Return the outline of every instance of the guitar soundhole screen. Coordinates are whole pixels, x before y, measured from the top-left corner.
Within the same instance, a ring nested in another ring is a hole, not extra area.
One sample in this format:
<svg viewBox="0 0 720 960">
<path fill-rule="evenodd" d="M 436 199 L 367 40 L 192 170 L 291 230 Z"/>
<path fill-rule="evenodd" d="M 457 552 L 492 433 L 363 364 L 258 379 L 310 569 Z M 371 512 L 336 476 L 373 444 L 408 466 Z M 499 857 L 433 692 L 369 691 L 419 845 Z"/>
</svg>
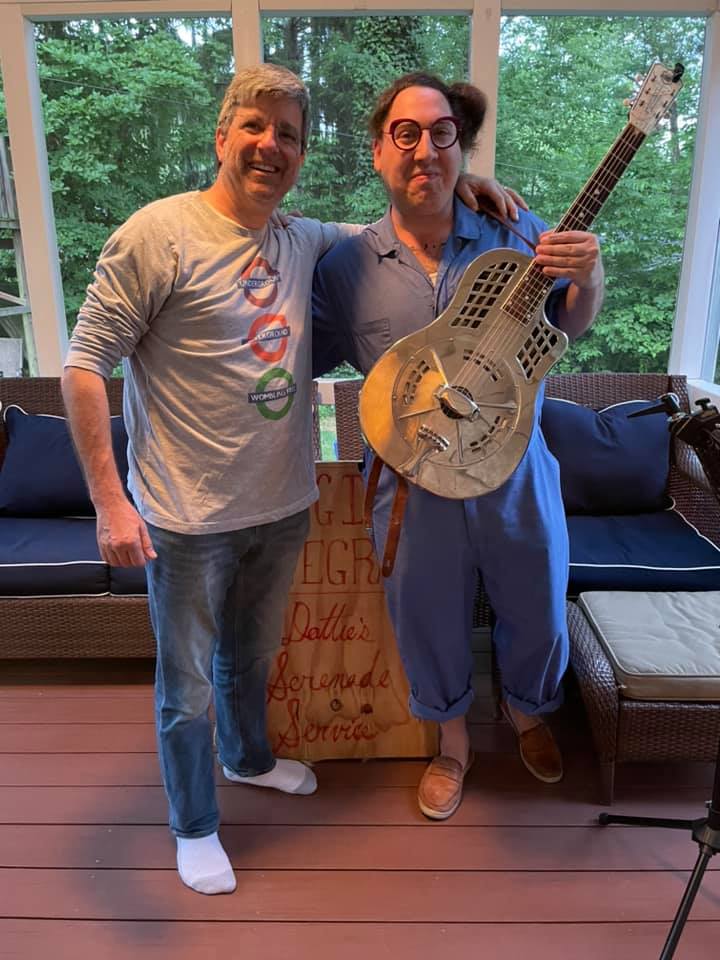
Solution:
<svg viewBox="0 0 720 960">
<path fill-rule="evenodd" d="M 430 367 L 422 359 L 412 371 L 408 374 L 401 397 L 401 402 L 406 405 L 410 405 L 414 401 L 418 386 L 425 375 L 430 371 Z"/>
<path fill-rule="evenodd" d="M 552 331 L 537 324 L 524 343 L 518 355 L 518 359 L 528 380 L 532 380 L 534 372 L 538 365 L 558 342 L 558 335 Z"/>
<path fill-rule="evenodd" d="M 449 326 L 467 329 L 477 329 L 495 304 L 497 300 L 518 268 L 518 263 L 511 261 L 506 261 L 492 266 L 482 271 L 475 280 L 458 314 L 449 321 Z"/>
</svg>

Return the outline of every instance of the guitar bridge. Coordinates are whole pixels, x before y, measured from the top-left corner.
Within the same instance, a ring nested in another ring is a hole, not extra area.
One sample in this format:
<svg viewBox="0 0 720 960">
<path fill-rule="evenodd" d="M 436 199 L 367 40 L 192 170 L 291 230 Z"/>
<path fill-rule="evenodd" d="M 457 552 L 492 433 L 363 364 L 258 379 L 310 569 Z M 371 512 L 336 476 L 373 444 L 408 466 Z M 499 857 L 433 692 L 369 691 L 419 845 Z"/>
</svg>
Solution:
<svg viewBox="0 0 720 960">
<path fill-rule="evenodd" d="M 420 452 L 416 452 L 406 461 L 396 467 L 397 472 L 415 482 L 421 468 L 426 460 L 436 451 L 442 452 L 448 449 L 450 443 L 447 438 L 433 430 L 425 424 L 421 424 L 418 428 L 416 436 L 417 441 L 424 441 L 431 446 Z"/>
</svg>

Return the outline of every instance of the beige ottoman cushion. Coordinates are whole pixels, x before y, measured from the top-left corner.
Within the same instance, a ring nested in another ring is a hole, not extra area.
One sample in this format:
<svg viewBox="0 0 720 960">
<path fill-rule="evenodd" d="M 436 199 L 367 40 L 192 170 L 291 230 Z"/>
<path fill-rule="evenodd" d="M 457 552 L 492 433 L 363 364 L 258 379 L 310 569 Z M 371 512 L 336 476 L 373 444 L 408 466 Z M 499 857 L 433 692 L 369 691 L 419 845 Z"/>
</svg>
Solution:
<svg viewBox="0 0 720 960">
<path fill-rule="evenodd" d="M 634 699 L 672 701 L 720 701 L 720 592 L 657 592 L 598 591 L 582 593 L 577 601 L 592 627 L 608 658 L 623 696 Z"/>
</svg>

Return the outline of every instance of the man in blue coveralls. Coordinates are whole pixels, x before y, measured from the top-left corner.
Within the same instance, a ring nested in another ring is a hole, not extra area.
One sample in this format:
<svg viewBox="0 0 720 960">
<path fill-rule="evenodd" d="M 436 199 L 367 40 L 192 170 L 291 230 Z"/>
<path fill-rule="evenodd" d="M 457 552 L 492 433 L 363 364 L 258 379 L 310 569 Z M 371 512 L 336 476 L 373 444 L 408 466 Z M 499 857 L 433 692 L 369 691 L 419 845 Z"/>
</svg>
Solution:
<svg viewBox="0 0 720 960">
<path fill-rule="evenodd" d="M 536 420 L 527 451 L 512 475 L 501 487 L 481 497 L 459 500 L 437 496 L 411 484 L 393 573 L 386 581 L 388 606 L 411 689 L 410 706 L 415 716 L 440 723 L 440 753 L 426 769 L 417 792 L 421 811 L 433 819 L 447 819 L 461 802 L 463 778 L 473 760 L 465 717 L 472 699 L 471 619 L 476 573 L 479 569 L 496 618 L 494 638 L 503 686 L 503 710 L 519 737 L 520 755 L 530 772 L 547 783 L 562 778 L 562 759 L 543 716 L 559 707 L 568 654 L 565 609 L 569 547 L 556 462 L 549 453 Z M 401 77 L 379 96 L 370 124 L 374 164 L 388 191 L 391 205 L 382 219 L 333 249 L 319 264 L 314 285 L 314 376 L 348 360 L 364 374 L 394 342 L 432 322 L 448 305 L 469 263 L 487 250 L 507 246 L 528 252 L 525 242 L 496 220 L 473 213 L 452 197 L 464 156 L 472 149 L 484 119 L 486 99 L 479 89 L 465 83 L 449 86 L 433 75 L 414 73 Z M 535 257 L 545 274 L 558 280 L 545 308 L 550 321 L 574 339 L 591 325 L 603 301 L 603 270 L 597 237 L 585 231 L 550 232 L 535 215 L 520 210 L 519 232 L 536 244 Z M 373 534 L 377 551 L 382 554 L 395 486 L 395 476 L 383 470 L 373 510 Z"/>
</svg>

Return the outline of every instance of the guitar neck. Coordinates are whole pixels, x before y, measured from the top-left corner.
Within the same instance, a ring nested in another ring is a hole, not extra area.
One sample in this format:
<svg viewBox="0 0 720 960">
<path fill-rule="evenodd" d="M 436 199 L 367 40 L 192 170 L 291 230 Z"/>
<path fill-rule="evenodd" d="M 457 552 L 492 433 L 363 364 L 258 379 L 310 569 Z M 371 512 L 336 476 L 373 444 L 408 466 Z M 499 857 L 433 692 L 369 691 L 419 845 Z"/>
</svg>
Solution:
<svg viewBox="0 0 720 960">
<path fill-rule="evenodd" d="M 647 135 L 632 124 L 628 123 L 553 232 L 565 232 L 571 230 L 588 230 Z M 533 262 L 504 305 L 504 311 L 524 323 L 529 323 L 554 284 L 554 279 L 545 275 L 537 264 Z"/>
<path fill-rule="evenodd" d="M 592 224 L 615 186 L 645 139 L 645 134 L 629 123 L 624 129 L 590 178 L 585 186 L 556 228 L 556 232 L 563 232 L 569 230 L 587 230 Z"/>
</svg>

